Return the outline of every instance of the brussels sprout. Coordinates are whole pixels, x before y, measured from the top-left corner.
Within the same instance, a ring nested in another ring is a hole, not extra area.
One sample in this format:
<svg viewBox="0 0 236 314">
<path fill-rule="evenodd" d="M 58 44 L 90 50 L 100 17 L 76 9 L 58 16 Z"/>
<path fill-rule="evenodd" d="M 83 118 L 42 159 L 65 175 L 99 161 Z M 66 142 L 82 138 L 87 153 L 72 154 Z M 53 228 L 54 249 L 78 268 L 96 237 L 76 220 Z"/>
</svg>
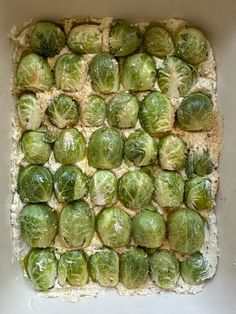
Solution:
<svg viewBox="0 0 236 314">
<path fill-rule="evenodd" d="M 201 93 L 194 93 L 185 97 L 179 107 L 177 111 L 177 123 L 179 128 L 188 131 L 206 131 L 212 128 L 213 113 L 213 103 L 209 97 Z"/>
<path fill-rule="evenodd" d="M 90 181 L 90 187 L 89 189 L 90 193 L 90 197 L 92 201 L 95 205 L 102 206 L 110 206 L 115 203 L 116 203 L 117 199 L 117 179 L 116 177 L 111 171 L 107 170 L 100 170 L 95 173 Z"/>
<path fill-rule="evenodd" d="M 156 26 L 154 26 L 146 31 L 144 35 L 144 47 L 147 53 L 148 53 L 155 56 L 160 58 L 164 58 L 173 52 L 174 48 L 174 44 L 172 40 L 172 38 L 170 34 L 167 30 L 162 27 Z"/>
<path fill-rule="evenodd" d="M 129 171 L 122 176 L 119 180 L 118 187 L 118 197 L 123 204 L 125 206 L 132 209 L 137 209 L 146 206 L 149 202 L 152 196 L 154 189 L 151 178 L 145 173 L 139 170 Z"/>
<path fill-rule="evenodd" d="M 156 135 L 156 134 L 166 132 L 171 130 L 173 126 L 174 120 L 174 110 L 170 101 L 168 98 L 159 92 L 150 92 L 144 99 L 141 104 L 139 112 L 139 119 L 141 124 L 145 131 L 151 134 Z"/>
<path fill-rule="evenodd" d="M 190 254 L 195 252 L 200 249 L 204 242 L 204 225 L 203 220 L 199 214 L 195 211 L 187 208 L 182 208 L 174 211 L 168 216 L 167 225 L 167 231 L 169 244 L 172 249 L 182 253 Z"/>
<path fill-rule="evenodd" d="M 202 150 L 204 151 L 198 150 L 192 150 L 194 149 L 190 150 L 188 156 L 185 169 L 187 175 L 189 179 L 195 174 L 199 176 L 203 176 L 207 174 L 210 174 L 213 170 L 213 164 L 208 150 Z"/>
<path fill-rule="evenodd" d="M 17 104 L 18 118 L 19 116 L 20 123 L 23 128 L 27 130 L 35 130 L 39 128 L 42 122 L 44 114 L 43 110 L 41 108 L 35 95 L 31 93 L 27 93 L 20 96 L 19 100 Z"/>
<path fill-rule="evenodd" d="M 114 248 L 122 247 L 126 245 L 130 242 L 131 232 L 131 219 L 129 215 L 123 210 L 116 207 L 107 208 L 100 212 L 97 217 L 96 224 L 97 232 L 102 242 L 107 246 Z"/>
<path fill-rule="evenodd" d="M 160 139 L 159 146 L 159 161 L 162 169 L 171 170 L 181 170 L 185 165 L 187 157 L 187 146 L 185 142 L 180 138 L 176 136 L 172 135 L 168 135 Z"/>
<path fill-rule="evenodd" d="M 123 158 L 123 151 L 124 141 L 122 135 L 117 131 L 111 128 L 104 127 L 97 130 L 92 134 L 88 147 L 88 159 L 89 165 L 95 168 L 104 169 L 110 169 L 117 168 L 121 165 Z"/>
<path fill-rule="evenodd" d="M 111 98 L 112 99 L 108 102 L 107 109 L 107 118 L 109 123 L 112 127 L 123 128 L 128 128 L 135 127 L 137 121 L 139 108 L 139 102 L 136 96 L 134 96 L 126 92 L 120 92 Z"/>
<path fill-rule="evenodd" d="M 179 31 L 175 37 L 175 52 L 176 56 L 191 64 L 196 65 L 205 60 L 208 54 L 208 44 L 207 40 L 204 35 L 201 31 L 193 27 L 187 27 Z"/>
<path fill-rule="evenodd" d="M 51 152 L 51 148 L 50 144 L 46 143 L 45 140 L 45 133 L 41 132 L 33 131 L 29 131 L 23 135 L 21 144 L 25 159 L 30 163 L 33 164 L 43 164 L 47 162 L 50 156 Z"/>
<path fill-rule="evenodd" d="M 56 280 L 57 274 L 57 260 L 52 250 L 48 248 L 45 249 L 35 248 L 30 251 L 30 252 L 26 257 L 24 261 L 26 271 L 32 284 L 34 289 L 40 291 L 46 291 L 50 289 L 54 286 Z"/>
<path fill-rule="evenodd" d="M 155 62 L 154 62 L 153 58 L 148 55 L 144 53 L 138 53 L 128 57 L 125 61 L 122 71 L 121 78 L 123 86 L 126 90 L 140 91 L 151 90 L 153 87 L 156 76 Z"/>
<path fill-rule="evenodd" d="M 58 201 L 62 203 L 65 202 L 69 202 L 80 199 L 84 196 L 87 190 L 87 185 L 88 181 L 87 177 L 78 167 L 71 165 L 62 165 L 56 172 L 54 176 L 54 188 L 56 196 Z"/>
<path fill-rule="evenodd" d="M 149 258 L 150 274 L 152 279 L 155 283 L 155 284 L 163 289 L 168 290 L 169 290 L 173 289 L 176 285 L 177 281 L 179 277 L 179 263 L 175 256 L 169 252 L 165 250 L 159 250 L 150 255 Z"/>
<path fill-rule="evenodd" d="M 154 192 L 154 198 L 158 204 L 162 207 L 178 207 L 182 204 L 183 200 L 184 192 L 184 182 L 182 177 L 179 173 L 171 171 L 162 171 L 155 177 L 154 184 L 155 189 Z"/>
<path fill-rule="evenodd" d="M 134 26 L 129 25 L 129 24 L 124 21 L 120 20 L 118 20 L 111 28 L 109 34 L 109 38 L 110 50 L 111 54 L 117 57 L 123 57 L 128 55 L 132 53 L 136 50 L 137 50 L 140 45 L 142 41 L 141 35 L 139 34 L 138 29 Z"/>
<path fill-rule="evenodd" d="M 101 51 L 102 49 L 102 33 L 99 26 L 97 25 L 85 24 L 83 25 L 79 25 L 73 28 L 68 35 L 67 44 L 70 49 L 75 52 L 84 54 L 89 53 L 96 53 Z"/>
<path fill-rule="evenodd" d="M 86 144 L 85 140 L 83 136 L 78 130 L 74 129 L 67 129 L 69 130 L 62 131 L 59 136 L 54 145 L 54 153 L 56 161 L 63 164 L 73 164 L 81 160 L 85 157 L 86 149 Z"/>
<path fill-rule="evenodd" d="M 66 91 L 74 92 L 79 91 L 82 89 L 85 83 L 87 76 L 88 69 L 87 64 L 83 58 L 79 55 L 72 53 L 67 53 L 60 56 L 60 57 L 57 61 L 55 67 L 55 75 L 56 87 L 61 90 Z"/>
<path fill-rule="evenodd" d="M 42 91 L 49 90 L 53 85 L 54 81 L 52 72 L 47 61 L 40 56 L 34 53 L 30 53 L 22 58 L 18 66 L 16 76 L 17 84 L 21 89 L 33 91 Z"/>
<path fill-rule="evenodd" d="M 40 22 L 35 25 L 31 39 L 31 46 L 33 51 L 44 57 L 49 57 L 53 56 L 59 52 L 64 46 L 66 42 L 66 38 L 64 33 L 60 27 L 53 23 L 49 22 Z"/>
<path fill-rule="evenodd" d="M 191 88 L 193 84 L 194 78 L 192 70 L 190 66 L 180 59 L 173 57 L 169 57 L 164 60 L 162 67 L 158 71 L 157 81 L 161 91 L 166 94 L 170 97 L 178 97 L 183 96 L 188 93 Z"/>
<path fill-rule="evenodd" d="M 86 284 L 88 280 L 88 274 L 87 259 L 84 253 L 80 251 L 67 251 L 60 256 L 60 259 L 58 263 L 58 280 L 60 285 L 63 286 L 66 284 L 66 280 L 70 285 L 75 286 L 82 286 Z"/>
<path fill-rule="evenodd" d="M 181 275 L 184 281 L 189 284 L 192 285 L 196 285 L 201 284 L 208 278 L 209 272 L 209 264 L 205 257 L 199 252 L 196 252 L 191 255 L 185 260 L 181 263 Z"/>
<path fill-rule="evenodd" d="M 132 229 L 135 242 L 140 246 L 150 248 L 156 248 L 161 246 L 165 238 L 166 229 L 164 220 L 162 216 L 158 213 L 147 210 L 142 210 L 142 211 L 135 216 L 134 215 Z"/>
<path fill-rule="evenodd" d="M 89 264 L 90 274 L 92 278 L 95 282 L 98 282 L 101 286 L 108 287 L 113 287 L 117 285 L 119 281 L 119 257 L 117 253 L 113 250 L 108 248 L 103 248 L 90 257 Z"/>
<path fill-rule="evenodd" d="M 149 134 L 142 130 L 137 130 L 129 136 L 125 143 L 124 150 L 124 154 L 127 159 L 132 162 L 138 166 L 146 166 L 155 163 L 155 162 L 157 158 L 157 144 L 156 142 Z"/>
<path fill-rule="evenodd" d="M 93 88 L 97 91 L 101 93 L 110 93 L 117 92 L 119 88 L 119 68 L 117 60 L 110 54 L 106 53 L 98 53 L 92 60 L 90 64 L 89 71 L 90 77 L 92 82 Z"/>
<path fill-rule="evenodd" d="M 62 240 L 68 247 L 73 248 L 83 248 L 87 247 L 90 243 L 92 239 L 94 232 L 94 212 L 85 201 L 74 201 L 63 208 L 60 217 L 59 228 L 60 236 Z"/>
<path fill-rule="evenodd" d="M 99 96 L 95 95 L 92 95 L 88 96 L 82 107 L 82 111 L 81 115 L 82 121 L 85 126 L 95 127 L 103 125 L 104 121 L 105 121 L 106 111 L 106 106 L 104 100 Z"/>
<path fill-rule="evenodd" d="M 26 167 L 21 169 L 18 175 L 18 191 L 20 198 L 23 203 L 34 203 L 45 202 L 49 201 L 52 195 L 53 187 L 52 173 L 45 167 L 40 165 L 30 165 Z"/>
<path fill-rule="evenodd" d="M 212 185 L 210 180 L 203 177 L 196 177 L 186 182 L 185 187 L 185 202 L 186 206 L 192 209 L 201 210 L 211 210 L 215 203 L 212 191 Z"/>
<path fill-rule="evenodd" d="M 134 289 L 139 287 L 147 281 L 148 277 L 149 268 L 147 254 L 141 248 L 135 247 L 131 247 L 128 251 L 121 255 L 120 262 L 120 278 L 125 287 L 129 289 Z"/>
<path fill-rule="evenodd" d="M 73 127 L 77 123 L 79 116 L 79 108 L 76 102 L 70 97 L 64 94 L 60 94 L 60 95 L 53 98 L 49 105 L 47 109 L 47 114 L 50 121 L 53 124 L 59 128 L 68 128 Z"/>
</svg>

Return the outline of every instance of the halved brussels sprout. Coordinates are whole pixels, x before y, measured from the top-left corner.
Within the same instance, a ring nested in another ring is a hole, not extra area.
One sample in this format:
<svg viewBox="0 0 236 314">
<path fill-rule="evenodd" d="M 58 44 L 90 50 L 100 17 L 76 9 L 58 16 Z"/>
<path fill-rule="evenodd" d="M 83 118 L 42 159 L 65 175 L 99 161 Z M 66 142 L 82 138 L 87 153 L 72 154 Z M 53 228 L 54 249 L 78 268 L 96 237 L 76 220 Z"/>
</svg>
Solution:
<svg viewBox="0 0 236 314">
<path fill-rule="evenodd" d="M 53 189 L 53 184 L 52 175 L 48 168 L 40 165 L 30 165 L 26 167 L 21 169 L 20 170 L 18 176 L 18 191 L 20 198 L 23 203 L 36 203 L 45 202 L 49 201 L 52 195 Z"/>
<path fill-rule="evenodd" d="M 156 161 L 157 157 L 157 143 L 149 134 L 142 130 L 137 130 L 129 136 L 125 143 L 124 150 L 124 154 L 127 159 L 132 162 L 138 166 L 145 166 L 153 164 Z"/>
<path fill-rule="evenodd" d="M 54 176 L 54 190 L 58 201 L 62 203 L 65 202 L 69 202 L 80 199 L 84 196 L 87 191 L 88 179 L 86 175 L 77 167 L 72 165 L 62 165 L 56 172 Z"/>
<path fill-rule="evenodd" d="M 119 88 L 119 68 L 117 60 L 110 54 L 106 53 L 98 53 L 92 60 L 90 64 L 89 71 L 90 77 L 92 82 L 93 88 L 97 91 L 101 93 L 110 93 L 117 92 Z"/>
<path fill-rule="evenodd" d="M 83 57 L 74 53 L 66 53 L 59 57 L 59 58 L 56 63 L 55 68 L 55 80 L 57 89 L 61 89 L 60 90 L 73 92 L 80 91 L 83 87 L 85 83 L 87 76 L 88 69 L 87 64 Z"/>
<path fill-rule="evenodd" d="M 56 279 L 57 275 L 57 260 L 54 253 L 52 249 L 46 248 L 47 249 L 34 248 L 30 252 L 26 257 L 24 261 L 25 268 L 34 289 L 38 291 L 46 291 L 52 288 L 55 284 Z"/>
<path fill-rule="evenodd" d="M 18 66 L 16 76 L 17 84 L 21 89 L 33 91 L 43 91 L 48 90 L 54 85 L 54 80 L 52 72 L 47 61 L 42 57 L 34 53 L 30 53 L 22 58 Z"/>
<path fill-rule="evenodd" d="M 35 95 L 31 93 L 27 93 L 20 96 L 19 100 L 17 104 L 17 109 L 20 122 L 21 125 L 24 129 L 29 130 L 35 130 L 39 128 L 41 124 L 43 119 L 44 113 L 41 107 L 40 106 L 38 101 Z"/>
<path fill-rule="evenodd" d="M 181 275 L 184 281 L 189 284 L 192 285 L 197 285 L 201 284 L 208 278 L 209 272 L 209 263 L 203 255 L 199 252 L 195 252 L 184 260 L 181 264 Z"/>
<path fill-rule="evenodd" d="M 136 50 L 137 50 L 140 45 L 142 41 L 141 35 L 140 34 L 138 30 L 135 26 L 132 26 L 126 22 L 121 20 L 118 20 L 111 28 L 109 34 L 109 38 L 110 50 L 111 54 L 117 57 L 123 57 L 128 55 L 132 53 Z"/>
<path fill-rule="evenodd" d="M 194 210 L 186 208 L 181 208 L 172 212 L 168 217 L 167 223 L 167 227 L 168 241 L 171 249 L 175 250 L 181 253 L 192 254 L 200 249 L 204 242 L 204 223 L 202 217 Z"/>
<path fill-rule="evenodd" d="M 159 144 L 159 161 L 162 169 L 171 170 L 180 170 L 184 168 L 186 162 L 187 156 L 187 146 L 185 142 L 180 138 L 178 136 L 172 135 L 168 135 L 166 136 L 161 138 Z"/>
<path fill-rule="evenodd" d="M 56 161 L 62 164 L 73 164 L 81 160 L 85 157 L 86 151 L 86 143 L 84 138 L 82 134 L 76 129 L 69 129 L 67 130 L 61 131 L 61 132 L 58 138 L 55 142 L 54 147 L 54 153 Z"/>
<path fill-rule="evenodd" d="M 131 219 L 129 215 L 125 211 L 121 209 L 116 207 L 107 208 L 98 214 L 96 221 L 96 226 L 97 232 L 102 242 L 107 246 L 114 248 L 122 247 L 126 245 L 130 242 L 131 232 Z"/>
<path fill-rule="evenodd" d="M 177 123 L 179 128 L 188 131 L 206 131 L 212 128 L 213 113 L 213 103 L 209 97 L 201 93 L 194 93 L 185 97 L 179 107 L 177 111 Z"/>
<path fill-rule="evenodd" d="M 186 182 L 185 187 L 185 202 L 186 206 L 192 209 L 201 210 L 211 210 L 215 203 L 213 194 L 212 189 L 212 184 L 210 180 L 203 177 L 196 177 Z"/>
<path fill-rule="evenodd" d="M 190 66 L 180 59 L 173 57 L 169 57 L 165 59 L 162 66 L 158 71 L 157 81 L 161 91 L 166 94 L 170 97 L 178 97 L 183 96 L 188 93 L 191 88 L 193 84 L 194 79 L 193 72 Z"/>
<path fill-rule="evenodd" d="M 155 284 L 163 289 L 167 290 L 171 290 L 175 287 L 180 274 L 179 265 L 179 263 L 175 256 L 169 252 L 165 250 L 158 250 L 149 256 L 150 275 Z"/>
<path fill-rule="evenodd" d="M 58 53 L 64 46 L 66 42 L 66 38 L 64 33 L 60 27 L 53 23 L 49 22 L 38 22 L 35 26 L 31 39 L 31 46 L 33 51 L 44 57 L 51 57 Z"/>
<path fill-rule="evenodd" d="M 120 260 L 120 278 L 125 287 L 129 289 L 133 289 L 138 288 L 147 281 L 148 277 L 149 270 L 148 259 L 147 255 L 143 249 L 136 247 L 132 247 L 127 251 L 121 255 Z"/>
<path fill-rule="evenodd" d="M 72 29 L 68 35 L 67 44 L 70 49 L 71 50 L 75 52 L 84 54 L 91 53 L 96 53 L 102 51 L 102 33 L 100 27 L 97 25 L 87 24 L 83 24 L 85 25 L 79 25 L 73 28 Z"/>
<path fill-rule="evenodd" d="M 19 221 L 21 233 L 23 237 L 31 247 L 47 247 L 51 246 L 52 242 L 56 236 L 57 230 L 58 221 L 56 212 L 51 209 L 50 207 L 45 204 L 29 204 L 22 209 L 19 215 Z"/>
<path fill-rule="evenodd" d="M 81 200 L 82 201 L 75 201 L 69 204 L 62 210 L 60 215 L 59 230 L 61 239 L 68 247 L 73 248 L 83 248 L 87 247 L 90 243 L 92 239 L 94 232 L 94 213 L 93 211 L 86 202 Z"/>
<path fill-rule="evenodd" d="M 119 257 L 117 253 L 113 250 L 108 248 L 103 248 L 91 256 L 90 255 L 89 264 L 90 274 L 92 278 L 95 282 L 98 282 L 101 286 L 108 287 L 113 287 L 117 285 L 119 281 Z"/>
<path fill-rule="evenodd" d="M 24 154 L 25 159 L 30 163 L 33 164 L 43 164 L 47 162 L 50 156 L 51 152 L 51 148 L 50 144 L 46 143 L 45 140 L 45 132 L 29 131 L 23 135 L 21 143 L 22 150 Z"/>
<path fill-rule="evenodd" d="M 64 94 L 60 94 L 59 96 L 54 97 L 50 103 L 49 104 L 47 110 L 47 114 L 50 121 L 53 124 L 59 128 L 68 128 L 73 127 L 77 123 L 79 116 L 79 108 L 77 103 L 70 97 Z"/>
<path fill-rule="evenodd" d="M 175 52 L 176 56 L 191 64 L 196 65 L 205 60 L 208 54 L 208 44 L 207 40 L 202 32 L 196 28 L 192 27 L 186 27 L 178 32 L 175 37 Z"/>
<path fill-rule="evenodd" d="M 154 135 L 170 131 L 172 129 L 174 121 L 174 110 L 170 100 L 166 96 L 159 92 L 151 92 L 144 98 L 141 104 L 139 112 L 139 119 L 141 124 L 145 131 L 149 133 Z"/>
<path fill-rule="evenodd" d="M 88 281 L 88 274 L 87 259 L 83 251 L 77 251 L 73 250 L 75 251 L 68 251 L 63 253 L 60 257 L 58 264 L 58 281 L 61 286 L 64 286 L 67 281 L 70 285 L 75 286 L 81 286 L 85 285 Z"/>
<path fill-rule="evenodd" d="M 155 190 L 154 191 L 154 197 L 157 203 L 162 207 L 178 207 L 182 204 L 183 200 L 184 192 L 184 182 L 182 177 L 179 173 L 172 171 L 161 171 L 156 177 L 155 175 L 154 186 Z"/>
<path fill-rule="evenodd" d="M 141 91 L 152 90 L 156 76 L 155 62 L 154 62 L 153 58 L 148 55 L 144 53 L 138 53 L 128 57 L 125 61 L 122 71 L 121 78 L 124 89 L 129 90 L 137 91 Z"/>
<path fill-rule="evenodd" d="M 185 170 L 187 175 L 189 179 L 193 177 L 194 174 L 197 174 L 199 176 L 203 176 L 209 174 L 213 171 L 213 164 L 208 150 L 192 149 L 189 151 Z"/>
<path fill-rule="evenodd" d="M 115 203 L 116 203 L 117 199 L 117 180 L 116 176 L 110 171 L 108 170 L 98 170 L 93 176 L 91 180 L 90 181 L 90 186 L 89 190 L 91 199 L 94 204 L 100 206 L 110 206 Z"/>
<path fill-rule="evenodd" d="M 173 52 L 174 48 L 174 44 L 172 40 L 172 38 L 170 34 L 165 28 L 158 26 L 154 26 L 146 31 L 144 35 L 144 45 L 146 52 L 150 54 L 160 58 L 164 58 Z"/>
<path fill-rule="evenodd" d="M 104 127 L 95 131 L 92 135 L 89 142 L 88 147 L 88 161 L 90 165 L 95 168 L 104 169 L 112 169 L 117 168 L 121 165 L 123 158 L 123 151 L 124 141 L 121 133 L 111 128 Z"/>
<path fill-rule="evenodd" d="M 88 126 L 95 127 L 103 125 L 105 119 L 106 113 L 106 106 L 104 100 L 99 96 L 95 95 L 91 95 L 89 96 L 88 96 L 84 103 L 82 107 L 82 111 L 81 115 L 82 121 L 85 126 Z"/>
<path fill-rule="evenodd" d="M 150 177 L 145 173 L 140 170 L 133 171 L 129 171 L 122 176 L 119 180 L 118 187 L 118 196 L 120 201 L 127 207 L 133 209 L 138 209 L 142 208 L 148 204 L 152 196 L 154 189 L 152 181 Z"/>
<path fill-rule="evenodd" d="M 161 246 L 165 238 L 166 229 L 164 219 L 159 213 L 147 210 L 142 210 L 142 211 L 135 216 L 134 216 L 133 220 L 132 229 L 134 239 L 137 245 L 144 247 L 151 248 L 156 248 Z"/>
<path fill-rule="evenodd" d="M 107 106 L 107 118 L 109 123 L 112 127 L 123 128 L 130 128 L 135 126 L 137 121 L 139 108 L 139 102 L 136 96 L 131 95 L 130 93 L 124 92 L 119 92 L 110 99 Z"/>
</svg>

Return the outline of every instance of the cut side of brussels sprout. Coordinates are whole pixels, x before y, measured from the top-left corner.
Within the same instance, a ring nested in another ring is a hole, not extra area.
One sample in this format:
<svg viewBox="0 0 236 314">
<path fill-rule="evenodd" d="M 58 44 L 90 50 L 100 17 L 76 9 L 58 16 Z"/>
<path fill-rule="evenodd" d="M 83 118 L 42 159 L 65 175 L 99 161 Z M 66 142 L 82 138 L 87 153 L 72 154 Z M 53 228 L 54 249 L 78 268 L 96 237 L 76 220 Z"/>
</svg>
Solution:
<svg viewBox="0 0 236 314">
<path fill-rule="evenodd" d="M 180 274 L 179 265 L 179 263 L 175 256 L 169 252 L 165 250 L 158 250 L 149 256 L 150 275 L 155 284 L 163 289 L 167 290 L 171 290 L 175 287 Z"/>
<path fill-rule="evenodd" d="M 73 28 L 68 35 L 67 44 L 70 49 L 71 50 L 77 53 L 87 54 L 92 53 L 97 53 L 102 51 L 102 33 L 100 28 L 98 25 L 86 24 L 82 24 L 84 25 L 79 25 Z"/>
<path fill-rule="evenodd" d="M 64 46 L 66 42 L 66 38 L 64 33 L 60 27 L 53 23 L 49 22 L 40 22 L 38 23 L 37 23 L 33 31 L 33 33 L 31 39 L 31 47 L 34 52 L 45 57 L 51 57 L 58 53 Z"/>
<path fill-rule="evenodd" d="M 53 75 L 48 63 L 44 58 L 34 53 L 30 53 L 22 58 L 18 66 L 16 76 L 18 88 L 19 87 L 24 90 L 35 91 L 45 91 L 51 89 L 54 83 Z"/>
<path fill-rule="evenodd" d="M 112 99 L 108 102 L 107 109 L 107 118 L 110 125 L 110 126 L 120 128 L 128 128 L 135 127 L 138 117 L 139 106 L 139 102 L 136 96 L 134 96 L 126 92 L 120 92 L 111 98 Z"/>
<path fill-rule="evenodd" d="M 211 157 L 208 150 L 192 149 L 191 149 L 188 154 L 185 170 L 188 178 L 190 179 L 196 174 L 199 176 L 203 176 L 209 174 L 213 171 L 214 166 L 212 162 Z"/>
<path fill-rule="evenodd" d="M 157 26 L 154 26 L 146 31 L 144 35 L 144 46 L 145 50 L 148 54 L 153 55 L 160 58 L 164 58 L 170 54 L 174 51 L 174 44 L 172 40 L 172 38 L 170 34 L 165 28 Z"/>
<path fill-rule="evenodd" d="M 95 168 L 102 169 L 112 169 L 117 168 L 121 165 L 123 158 L 123 151 L 124 141 L 121 133 L 111 128 L 104 127 L 95 131 L 92 135 L 89 142 L 88 147 L 88 159 L 89 165 Z"/>
<path fill-rule="evenodd" d="M 92 278 L 95 282 L 98 282 L 101 286 L 108 287 L 113 287 L 117 285 L 119 281 L 119 257 L 117 253 L 113 250 L 108 248 L 103 248 L 91 256 L 89 260 L 89 266 L 90 274 Z"/>
<path fill-rule="evenodd" d="M 111 28 L 109 34 L 109 40 L 110 50 L 111 54 L 117 57 L 123 57 L 128 55 L 132 53 L 137 50 L 140 45 L 142 41 L 142 40 L 141 36 L 138 30 L 135 26 L 132 26 L 126 22 L 121 20 L 118 20 Z"/>
<path fill-rule="evenodd" d="M 209 97 L 201 93 L 194 93 L 185 97 L 179 107 L 177 111 L 177 123 L 179 128 L 188 131 L 205 131 L 210 130 L 212 126 L 213 116 L 213 103 Z"/>
<path fill-rule="evenodd" d="M 103 125 L 106 115 L 106 106 L 104 100 L 99 96 L 95 95 L 91 95 L 89 96 L 88 96 L 84 103 L 83 103 L 81 116 L 83 124 L 86 126 L 91 127 L 97 127 Z"/>
<path fill-rule="evenodd" d="M 204 242 L 204 223 L 202 218 L 196 211 L 186 208 L 182 208 L 174 211 L 168 216 L 167 227 L 168 241 L 171 249 L 175 250 L 181 253 L 191 254 L 199 250 L 202 246 Z"/>
<path fill-rule="evenodd" d="M 58 222 L 57 216 L 56 212 L 51 209 L 50 207 L 45 204 L 29 204 L 22 209 L 19 215 L 19 221 L 21 233 L 23 237 L 31 247 L 50 247 L 56 235 Z"/>
<path fill-rule="evenodd" d="M 64 207 L 60 215 L 59 230 L 61 239 L 68 247 L 73 248 L 83 248 L 87 247 L 90 243 L 92 239 L 94 232 L 94 212 L 85 201 L 75 201 L 71 203 Z"/>
<path fill-rule="evenodd" d="M 156 78 L 156 74 L 155 63 L 152 57 L 151 57 L 145 53 L 138 53 L 128 57 L 125 61 L 124 65 L 122 70 L 121 77 L 122 84 L 125 90 L 142 91 L 151 90 L 153 87 Z"/>
<path fill-rule="evenodd" d="M 129 215 L 125 211 L 121 209 L 116 207 L 107 208 L 98 214 L 96 221 L 96 229 L 99 236 L 104 245 L 109 247 L 116 248 L 122 247 L 126 245 L 130 242 L 131 232 L 131 219 Z"/>
<path fill-rule="evenodd" d="M 52 175 L 50 171 L 46 167 L 39 165 L 30 165 L 26 167 L 21 169 L 20 170 L 18 176 L 18 192 L 23 203 L 36 203 L 45 202 L 49 201 L 52 195 L 53 189 L 53 184 Z"/>
<path fill-rule="evenodd" d="M 97 92 L 104 93 L 110 93 L 117 92 L 119 88 L 119 68 L 117 60 L 110 54 L 106 53 L 98 53 L 92 60 L 90 64 L 89 71 L 89 72 L 93 87 Z"/>
<path fill-rule="evenodd" d="M 88 67 L 86 62 L 83 57 L 77 54 L 73 53 L 66 53 L 59 57 L 56 63 L 55 68 L 55 80 L 57 89 L 65 91 L 75 92 L 80 91 L 83 87 L 85 83 L 87 77 Z"/>
<path fill-rule="evenodd" d="M 60 94 L 60 95 L 52 99 L 47 109 L 47 114 L 49 119 L 51 123 L 59 128 L 68 128 L 73 127 L 77 123 L 79 116 L 79 108 L 77 103 L 70 97 L 64 94 Z"/>
<path fill-rule="evenodd" d="M 138 209 L 142 208 L 148 204 L 151 199 L 154 189 L 152 181 L 150 177 L 145 173 L 139 170 L 129 171 L 124 174 L 119 180 L 118 187 L 118 198 L 123 204 L 125 206 L 132 209 Z"/>
<path fill-rule="evenodd" d="M 131 247 L 128 251 L 121 255 L 120 260 L 120 279 L 124 286 L 129 289 L 134 289 L 138 288 L 147 281 L 148 277 L 149 270 L 148 259 L 147 254 L 141 248 L 135 247 Z"/>
<path fill-rule="evenodd" d="M 81 286 L 85 285 L 88 281 L 88 274 L 87 259 L 84 253 L 84 252 L 73 250 L 75 251 L 68 251 L 63 253 L 60 257 L 58 264 L 58 280 L 60 285 L 63 286 L 68 282 L 70 285 L 75 286 Z"/>
<path fill-rule="evenodd" d="M 56 172 L 54 176 L 54 190 L 58 201 L 62 203 L 65 202 L 69 202 L 80 199 L 84 196 L 87 191 L 88 179 L 86 175 L 77 167 L 72 165 L 62 165 Z"/>
<path fill-rule="evenodd" d="M 170 101 L 166 96 L 159 92 L 150 92 L 144 99 L 141 104 L 139 112 L 139 119 L 141 124 L 145 131 L 151 134 L 155 135 L 166 132 L 170 131 L 172 129 L 174 121 L 174 110 L 172 105 Z"/>
</svg>

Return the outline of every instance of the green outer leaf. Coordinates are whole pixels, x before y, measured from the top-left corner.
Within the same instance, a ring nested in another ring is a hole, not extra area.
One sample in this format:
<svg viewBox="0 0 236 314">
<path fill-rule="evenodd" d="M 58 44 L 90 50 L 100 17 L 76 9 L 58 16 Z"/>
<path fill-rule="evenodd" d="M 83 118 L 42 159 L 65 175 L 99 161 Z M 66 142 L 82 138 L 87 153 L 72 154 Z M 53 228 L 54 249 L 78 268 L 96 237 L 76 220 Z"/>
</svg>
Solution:
<svg viewBox="0 0 236 314">
<path fill-rule="evenodd" d="M 92 126 L 90 127 L 100 126 L 104 123 L 106 115 L 106 105 L 102 97 L 92 94 L 93 95 L 88 96 L 84 103 L 82 107 L 82 112 L 81 116 L 83 124 L 86 126 Z"/>
<path fill-rule="evenodd" d="M 198 176 L 203 176 L 209 174 L 213 171 L 214 166 L 212 162 L 211 157 L 208 150 L 203 150 L 203 151 L 196 149 L 191 149 L 188 154 L 185 170 L 188 178 L 191 179 L 194 175 L 195 172 Z"/>
</svg>

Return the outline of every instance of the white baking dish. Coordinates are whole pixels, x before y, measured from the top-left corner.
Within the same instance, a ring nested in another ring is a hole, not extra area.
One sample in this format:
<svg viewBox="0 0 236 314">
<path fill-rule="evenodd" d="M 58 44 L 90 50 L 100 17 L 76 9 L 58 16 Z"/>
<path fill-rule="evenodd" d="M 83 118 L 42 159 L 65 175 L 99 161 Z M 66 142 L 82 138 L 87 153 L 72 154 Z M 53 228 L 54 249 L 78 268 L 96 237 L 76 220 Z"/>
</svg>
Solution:
<svg viewBox="0 0 236 314">
<path fill-rule="evenodd" d="M 90 0 L 69 0 L 65 1 L 47 0 L 23 0 L 19 1 L 9 0 L 0 0 L 0 133 L 0 201 L 1 206 L 0 227 L 0 313 L 4 314 L 79 313 L 114 314 L 123 313 L 148 313 L 185 314 L 189 313 L 216 314 L 220 313 L 231 314 L 236 314 L 236 211 L 235 207 L 236 195 L 236 169 L 235 165 L 236 145 L 236 111 L 235 96 L 236 82 L 235 78 L 236 68 L 236 2 L 232 0 L 219 1 L 201 0 L 196 1 L 178 0 L 173 1 L 161 0 L 102 0 L 98 1 Z M 218 221 L 220 256 L 218 272 L 214 279 L 208 283 L 202 293 L 195 296 L 167 293 L 160 295 L 155 295 L 128 297 L 122 297 L 113 292 L 101 295 L 96 298 L 87 297 L 83 298 L 77 303 L 72 303 L 38 297 L 22 276 L 20 266 L 12 263 L 10 212 L 11 195 L 10 190 L 10 175 L 9 171 L 10 157 L 11 110 L 12 106 L 10 95 L 11 59 L 10 47 L 7 36 L 14 23 L 19 27 L 32 18 L 35 21 L 42 19 L 54 20 L 75 15 L 114 16 L 137 20 L 156 20 L 172 16 L 184 18 L 192 24 L 204 29 L 213 47 L 216 57 L 218 68 L 218 95 L 225 119 L 225 128 L 221 162 L 220 166 L 221 180 L 216 211 Z"/>
</svg>

